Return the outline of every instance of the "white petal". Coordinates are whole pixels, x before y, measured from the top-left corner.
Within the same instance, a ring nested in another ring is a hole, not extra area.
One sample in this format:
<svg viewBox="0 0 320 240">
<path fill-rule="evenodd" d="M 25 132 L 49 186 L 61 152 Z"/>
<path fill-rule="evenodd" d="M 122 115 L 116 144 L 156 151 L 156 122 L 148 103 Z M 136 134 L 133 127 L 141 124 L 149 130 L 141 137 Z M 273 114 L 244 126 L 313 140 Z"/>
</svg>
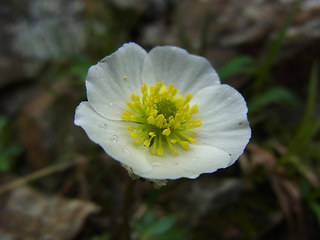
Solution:
<svg viewBox="0 0 320 240">
<path fill-rule="evenodd" d="M 141 151 L 132 144 L 133 140 L 130 136 L 130 132 L 127 130 L 127 126 L 126 122 L 118 121 L 113 121 L 105 119 L 104 117 L 98 114 L 88 102 L 81 102 L 79 106 L 77 107 L 75 115 L 75 125 L 80 126 L 85 130 L 89 138 L 94 142 L 100 145 L 110 156 L 119 161 L 133 168 L 133 170 L 138 169 L 140 174 L 151 170 L 152 167 L 147 163 L 145 158 L 139 158 L 144 149 Z"/>
<path fill-rule="evenodd" d="M 210 173 L 215 171 L 218 169 L 228 167 L 231 163 L 231 158 L 226 152 L 219 149 L 211 146 L 192 144 L 189 150 L 184 150 L 178 147 L 176 148 L 180 152 L 176 155 L 172 155 L 174 154 L 168 152 L 166 156 L 161 157 L 150 155 L 149 163 L 153 166 L 152 170 L 145 173 L 141 176 L 152 179 L 176 179 L 185 177 L 186 178 L 194 178 L 198 177 L 201 173 Z"/>
<path fill-rule="evenodd" d="M 247 108 L 246 103 L 240 93 L 233 88 L 227 85 L 217 85 L 219 86 L 209 87 L 200 91 L 195 95 L 190 104 L 198 104 L 199 112 L 195 115 L 195 118 L 200 117 L 202 120 L 202 126 L 194 130 L 199 133 L 195 136 L 198 141 L 196 144 L 201 144 L 213 146 L 224 151 L 230 155 L 232 159 L 232 163 L 237 160 L 242 153 L 251 136 L 251 130 L 247 118 Z"/>
<path fill-rule="evenodd" d="M 146 51 L 136 44 L 134 43 L 130 43 L 124 45 L 117 51 L 111 55 L 104 58 L 100 62 L 89 69 L 88 75 L 86 80 L 87 96 L 90 103 L 95 110 L 106 118 L 112 120 L 120 120 L 123 112 L 127 109 L 126 102 L 131 101 L 130 97 L 132 93 L 139 94 L 142 83 L 141 80 L 142 69 L 144 60 L 147 54 Z"/>
<path fill-rule="evenodd" d="M 145 83 L 149 86 L 154 85 L 158 82 L 162 82 L 167 86 L 171 83 L 178 89 L 178 93 L 185 95 L 189 93 L 193 93 L 205 87 L 220 84 L 220 80 L 215 71 L 207 60 L 203 57 L 192 55 L 180 48 L 166 46 L 164 47 L 156 47 L 150 51 L 145 61 L 142 78 Z"/>
</svg>

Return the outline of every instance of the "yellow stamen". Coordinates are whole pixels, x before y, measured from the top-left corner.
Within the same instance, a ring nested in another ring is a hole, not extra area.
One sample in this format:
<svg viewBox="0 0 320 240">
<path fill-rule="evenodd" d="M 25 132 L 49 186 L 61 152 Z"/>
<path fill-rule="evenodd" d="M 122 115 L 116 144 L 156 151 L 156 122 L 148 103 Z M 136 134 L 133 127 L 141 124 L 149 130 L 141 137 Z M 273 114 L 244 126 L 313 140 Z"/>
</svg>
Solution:
<svg viewBox="0 0 320 240">
<path fill-rule="evenodd" d="M 139 137 L 140 134 L 137 132 L 131 132 L 130 134 L 132 138 L 136 138 Z"/>
<path fill-rule="evenodd" d="M 188 150 L 190 148 L 189 143 L 190 142 L 185 141 L 181 141 L 180 144 L 183 149 Z"/>
<path fill-rule="evenodd" d="M 166 136 L 169 136 L 171 132 L 170 129 L 166 129 L 162 131 L 162 134 Z"/>
<path fill-rule="evenodd" d="M 174 144 L 178 141 L 175 139 L 171 139 L 170 142 Z"/>
<path fill-rule="evenodd" d="M 151 153 L 159 156 L 163 156 L 165 148 L 168 146 L 172 153 L 176 154 L 179 152 L 172 146 L 178 142 L 182 149 L 186 150 L 190 149 L 189 143 L 196 143 L 196 139 L 192 136 L 198 133 L 191 129 L 196 128 L 201 126 L 201 118 L 192 119 L 193 115 L 199 111 L 197 105 L 190 106 L 189 104 L 192 98 L 191 92 L 184 97 L 181 94 L 177 96 L 177 89 L 171 84 L 165 86 L 162 82 L 158 82 L 155 86 L 150 86 L 149 91 L 145 83 L 142 84 L 141 89 L 141 96 L 133 94 L 130 96 L 132 101 L 127 103 L 129 110 L 125 110 L 121 117 L 122 120 L 132 122 L 137 125 L 128 127 L 131 137 L 137 138 L 135 142 L 137 145 L 143 143 L 144 146 L 150 148 Z"/>
</svg>

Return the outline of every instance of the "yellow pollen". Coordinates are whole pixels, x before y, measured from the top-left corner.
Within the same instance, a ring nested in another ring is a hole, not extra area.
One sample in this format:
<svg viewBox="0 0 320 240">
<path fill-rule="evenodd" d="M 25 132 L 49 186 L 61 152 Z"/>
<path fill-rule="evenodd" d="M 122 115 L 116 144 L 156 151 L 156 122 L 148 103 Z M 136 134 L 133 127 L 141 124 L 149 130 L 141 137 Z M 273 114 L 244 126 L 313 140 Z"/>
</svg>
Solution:
<svg viewBox="0 0 320 240">
<path fill-rule="evenodd" d="M 151 153 L 162 157 L 168 148 L 173 154 L 178 154 L 178 152 L 173 146 L 179 146 L 184 150 L 190 149 L 190 143 L 196 143 L 194 136 L 198 133 L 191 129 L 196 128 L 201 126 L 201 118 L 193 118 L 193 115 L 199 111 L 197 105 L 195 104 L 191 106 L 189 104 L 193 96 L 190 92 L 184 98 L 181 94 L 177 96 L 178 91 L 173 84 L 166 86 L 161 82 L 157 82 L 156 86 L 152 86 L 148 89 L 147 85 L 144 82 L 141 87 L 141 95 L 139 96 L 133 94 L 130 96 L 132 102 L 127 102 L 128 109 L 123 112 L 121 119 L 126 121 L 134 123 L 126 129 L 132 132 L 130 134 L 132 138 L 136 138 L 135 143 L 139 145 L 142 144 L 146 147 L 149 147 Z M 122 78 L 126 79 L 127 75 Z"/>
<path fill-rule="evenodd" d="M 139 137 L 140 134 L 136 132 L 131 132 L 130 136 L 131 135 L 134 139 L 135 138 Z"/>
<path fill-rule="evenodd" d="M 169 136 L 171 132 L 170 129 L 166 129 L 162 131 L 162 134 L 166 136 Z"/>
<path fill-rule="evenodd" d="M 149 136 L 154 137 L 157 135 L 153 132 L 149 132 Z"/>
<path fill-rule="evenodd" d="M 150 140 L 145 140 L 144 142 L 144 146 L 149 147 L 150 145 Z"/>
<path fill-rule="evenodd" d="M 190 148 L 189 143 L 190 142 L 185 141 L 181 141 L 180 144 L 183 149 L 188 150 Z"/>
</svg>

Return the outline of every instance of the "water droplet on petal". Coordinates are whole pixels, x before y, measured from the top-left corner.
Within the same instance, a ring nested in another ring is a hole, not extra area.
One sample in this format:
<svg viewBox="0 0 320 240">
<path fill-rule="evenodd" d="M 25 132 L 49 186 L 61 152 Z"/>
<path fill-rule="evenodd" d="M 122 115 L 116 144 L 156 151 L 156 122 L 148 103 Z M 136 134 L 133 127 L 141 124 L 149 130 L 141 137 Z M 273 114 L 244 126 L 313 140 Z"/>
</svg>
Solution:
<svg viewBox="0 0 320 240">
<path fill-rule="evenodd" d="M 99 125 L 99 128 L 106 128 L 104 129 L 108 128 L 108 125 L 106 123 L 102 123 L 104 124 Z"/>
<path fill-rule="evenodd" d="M 194 156 L 189 159 L 192 161 L 196 161 L 198 159 Z"/>
<path fill-rule="evenodd" d="M 231 100 L 233 99 L 230 97 L 228 97 L 229 102 Z"/>
<path fill-rule="evenodd" d="M 130 152 L 128 148 L 124 148 L 123 151 L 124 153 L 128 154 Z"/>
<path fill-rule="evenodd" d="M 108 104 L 111 106 L 113 106 L 113 103 L 111 102 Z"/>
<path fill-rule="evenodd" d="M 112 141 L 113 143 L 117 143 L 118 141 L 118 136 L 117 135 L 113 135 L 112 137 Z"/>
</svg>

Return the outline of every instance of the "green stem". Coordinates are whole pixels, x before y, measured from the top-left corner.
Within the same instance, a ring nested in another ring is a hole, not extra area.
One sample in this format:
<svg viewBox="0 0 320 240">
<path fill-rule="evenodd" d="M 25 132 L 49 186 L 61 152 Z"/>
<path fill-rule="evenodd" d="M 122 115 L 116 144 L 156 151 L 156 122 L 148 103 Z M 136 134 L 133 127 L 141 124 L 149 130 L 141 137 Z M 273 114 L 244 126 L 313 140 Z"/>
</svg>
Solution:
<svg viewBox="0 0 320 240">
<path fill-rule="evenodd" d="M 129 221 L 130 223 L 129 214 L 130 206 L 133 189 L 137 181 L 138 180 L 135 180 L 130 177 L 126 185 L 123 202 L 123 213 L 122 211 L 123 217 L 123 225 L 124 239 L 126 240 L 130 240 L 131 238 L 131 233 L 130 226 Z"/>
</svg>

